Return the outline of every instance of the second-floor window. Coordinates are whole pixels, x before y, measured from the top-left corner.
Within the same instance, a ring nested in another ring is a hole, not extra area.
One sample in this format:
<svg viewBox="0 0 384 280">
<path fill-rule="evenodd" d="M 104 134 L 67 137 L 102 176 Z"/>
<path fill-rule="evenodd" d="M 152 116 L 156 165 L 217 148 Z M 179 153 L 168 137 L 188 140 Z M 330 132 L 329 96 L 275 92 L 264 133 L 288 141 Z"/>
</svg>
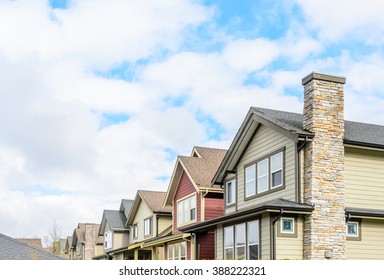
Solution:
<svg viewBox="0 0 384 280">
<path fill-rule="evenodd" d="M 107 231 L 105 234 L 104 239 L 104 247 L 105 249 L 109 249 L 112 248 L 112 233 L 111 231 Z"/>
<path fill-rule="evenodd" d="M 225 195 L 226 205 L 232 205 L 235 203 L 236 193 L 236 180 L 234 179 L 227 182 L 226 181 L 225 188 Z"/>
<path fill-rule="evenodd" d="M 258 194 L 261 194 L 279 187 L 283 186 L 283 151 L 281 151 L 276 153 L 262 159 L 250 165 L 245 167 L 245 198 L 251 197 Z"/>
<path fill-rule="evenodd" d="M 193 195 L 189 197 L 182 200 L 178 201 L 177 206 L 177 224 L 180 225 L 186 224 L 196 220 L 196 195 Z"/>
<path fill-rule="evenodd" d="M 144 235 L 147 236 L 152 235 L 152 216 L 151 218 L 145 219 L 144 222 Z"/>
<path fill-rule="evenodd" d="M 134 224 L 132 229 L 133 233 L 133 239 L 137 239 L 138 237 L 138 228 L 137 224 Z"/>
</svg>

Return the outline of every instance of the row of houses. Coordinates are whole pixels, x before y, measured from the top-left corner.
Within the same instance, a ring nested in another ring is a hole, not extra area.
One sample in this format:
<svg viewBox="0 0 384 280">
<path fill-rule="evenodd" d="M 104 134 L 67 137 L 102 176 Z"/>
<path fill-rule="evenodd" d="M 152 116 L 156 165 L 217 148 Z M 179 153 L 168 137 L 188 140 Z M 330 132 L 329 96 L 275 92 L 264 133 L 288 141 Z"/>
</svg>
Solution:
<svg viewBox="0 0 384 280">
<path fill-rule="evenodd" d="M 79 224 L 72 237 L 67 239 L 65 250 L 68 259 L 170 260 L 237 259 L 241 260 L 272 259 L 384 259 L 384 126 L 354 122 L 344 120 L 344 90 L 345 78 L 317 73 L 312 73 L 301 80 L 304 87 L 304 105 L 303 114 L 251 107 L 228 150 L 194 146 L 190 155 L 178 157 L 166 192 L 139 190 L 133 200 L 122 199 L 119 210 L 104 210 L 100 224 Z"/>
</svg>

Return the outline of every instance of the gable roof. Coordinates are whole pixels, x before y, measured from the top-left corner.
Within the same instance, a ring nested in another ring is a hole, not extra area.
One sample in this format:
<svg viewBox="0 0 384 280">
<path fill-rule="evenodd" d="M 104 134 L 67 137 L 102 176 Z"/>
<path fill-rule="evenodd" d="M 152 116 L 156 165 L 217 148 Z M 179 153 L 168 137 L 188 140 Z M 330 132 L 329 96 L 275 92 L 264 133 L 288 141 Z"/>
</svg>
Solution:
<svg viewBox="0 0 384 280">
<path fill-rule="evenodd" d="M 228 171 L 234 171 L 237 163 L 243 152 L 260 126 L 264 125 L 279 132 L 297 142 L 301 139 L 310 139 L 314 137 L 314 134 L 303 129 L 303 115 L 296 113 L 275 110 L 256 107 L 251 107 L 247 114 L 219 168 L 213 178 L 211 184 L 220 184 L 223 180 Z M 354 145 L 384 149 L 384 126 L 349 121 L 345 121 L 345 126 L 344 144 Z"/>
<path fill-rule="evenodd" d="M 29 245 L 28 243 L 21 241 L 0 233 L 0 260 L 61 260 L 65 259 L 61 257 L 44 250 L 44 249 Z"/>
<path fill-rule="evenodd" d="M 131 207 L 131 209 L 127 218 L 126 226 L 127 226 L 131 225 L 140 205 L 142 201 L 148 206 L 153 213 L 162 214 L 171 214 L 172 212 L 172 208 L 170 207 L 163 207 L 163 203 L 165 198 L 166 192 L 156 191 L 142 190 L 138 190 L 134 201 Z"/>
<path fill-rule="evenodd" d="M 110 229 L 115 230 L 124 230 L 126 229 L 125 225 L 126 221 L 126 218 L 124 212 L 116 210 L 104 210 L 102 219 L 98 234 L 100 235 L 104 235 L 105 229 L 107 224 L 109 225 Z"/>
<path fill-rule="evenodd" d="M 176 161 L 176 163 L 170 182 L 165 200 L 163 205 L 172 205 L 174 197 L 178 187 L 179 182 L 184 171 L 197 191 L 202 190 L 211 190 L 216 189 L 216 191 L 223 191 L 217 186 L 211 184 L 212 179 L 224 157 L 227 151 L 228 150 L 214 148 L 200 147 L 194 147 L 190 156 L 179 156 Z"/>
<path fill-rule="evenodd" d="M 120 206 L 120 211 L 124 212 L 125 217 L 127 218 L 131 207 L 132 207 L 133 201 L 134 200 L 128 199 L 122 199 Z"/>
</svg>

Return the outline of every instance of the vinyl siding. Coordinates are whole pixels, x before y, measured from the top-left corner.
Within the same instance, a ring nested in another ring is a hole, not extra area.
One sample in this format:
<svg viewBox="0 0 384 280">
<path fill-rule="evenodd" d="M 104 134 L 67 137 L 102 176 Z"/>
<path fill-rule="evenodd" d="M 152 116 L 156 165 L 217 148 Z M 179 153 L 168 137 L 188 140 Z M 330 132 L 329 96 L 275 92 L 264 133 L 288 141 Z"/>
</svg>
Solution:
<svg viewBox="0 0 384 280">
<path fill-rule="evenodd" d="M 219 260 L 223 260 L 223 229 L 222 225 L 218 225 L 216 231 L 216 259 Z"/>
<path fill-rule="evenodd" d="M 223 215 L 224 213 L 224 201 L 222 195 L 223 194 L 210 195 L 210 194 L 204 198 L 205 202 L 204 206 L 205 208 L 205 220 L 209 220 Z"/>
<path fill-rule="evenodd" d="M 134 239 L 130 242 L 133 243 L 140 242 L 144 240 L 144 220 L 153 215 L 152 211 L 151 210 L 147 205 L 145 202 L 141 201 L 140 205 L 139 206 L 135 217 L 132 225 L 137 224 L 138 226 L 138 238 L 136 239 Z M 149 238 L 153 237 L 153 235 L 150 237 L 146 237 Z M 153 226 L 154 224 L 155 220 L 152 224 Z M 130 238 L 133 238 L 133 235 L 131 235 L 132 237 Z"/>
<path fill-rule="evenodd" d="M 296 149 L 295 142 L 291 139 L 275 131 L 264 126 L 261 126 L 254 137 L 237 166 L 237 210 L 249 207 L 257 203 L 263 203 L 263 202 L 278 198 L 283 198 L 294 201 L 296 196 L 295 188 L 296 184 L 295 178 L 296 174 L 295 162 L 296 156 L 295 157 Z M 285 147 L 285 160 L 284 164 L 285 170 L 284 169 L 285 179 L 285 188 L 281 190 L 245 201 L 244 196 L 245 189 L 244 186 L 244 166 L 275 152 Z M 227 213 L 234 210 L 228 209 Z"/>
<path fill-rule="evenodd" d="M 195 188 L 189 178 L 187 174 L 183 171 L 178 188 L 176 192 L 175 197 L 173 203 L 173 233 L 176 234 L 180 232 L 178 229 L 177 220 L 177 204 L 178 200 L 190 195 L 194 193 L 196 193 L 196 222 L 200 222 L 201 208 L 201 199 L 199 194 L 197 193 Z"/>
<path fill-rule="evenodd" d="M 158 219 L 158 234 L 159 234 L 169 227 L 172 223 L 172 216 L 160 216 Z"/>
<path fill-rule="evenodd" d="M 126 233 L 118 232 L 114 232 L 113 235 L 113 244 L 112 242 L 113 249 L 116 249 L 121 248 L 127 246 L 128 246 L 128 241 L 129 236 L 127 232 Z"/>
<path fill-rule="evenodd" d="M 297 237 L 290 238 L 286 237 L 277 237 L 276 242 L 276 259 L 278 260 L 282 259 L 299 260 L 303 259 L 303 219 L 302 217 L 298 217 L 295 221 L 297 224 Z"/>
<path fill-rule="evenodd" d="M 360 260 L 379 259 L 384 260 L 384 220 L 377 220 L 363 219 L 361 223 L 361 241 L 357 241 L 347 240 L 346 249 L 346 255 L 348 260 L 356 259 Z"/>
<path fill-rule="evenodd" d="M 269 214 L 263 214 L 261 219 L 260 220 L 261 240 L 261 250 L 260 255 L 261 253 L 261 259 L 265 260 L 269 260 L 271 258 L 270 251 L 270 246 L 271 242 L 270 235 L 270 218 Z"/>
<path fill-rule="evenodd" d="M 215 235 L 213 231 L 209 231 L 198 235 L 198 247 L 199 255 L 198 259 L 201 260 L 209 260 L 214 259 L 214 247 L 215 243 L 214 241 Z"/>
<path fill-rule="evenodd" d="M 367 150 L 347 147 L 345 150 L 345 175 L 346 197 L 346 207 L 350 207 L 371 209 L 384 210 L 384 152 Z"/>
</svg>

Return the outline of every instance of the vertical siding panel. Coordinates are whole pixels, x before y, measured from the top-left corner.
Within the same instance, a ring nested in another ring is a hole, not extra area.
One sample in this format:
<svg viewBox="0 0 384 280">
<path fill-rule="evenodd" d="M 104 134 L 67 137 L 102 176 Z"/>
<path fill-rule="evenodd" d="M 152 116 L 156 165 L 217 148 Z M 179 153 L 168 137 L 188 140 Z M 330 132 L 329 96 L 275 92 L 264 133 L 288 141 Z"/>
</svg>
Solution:
<svg viewBox="0 0 384 280">
<path fill-rule="evenodd" d="M 198 238 L 199 250 L 199 254 L 198 259 L 201 260 L 209 260 L 214 259 L 214 246 L 215 242 L 214 241 L 215 235 L 213 231 L 209 231 L 211 232 L 207 232 L 200 234 L 199 234 Z"/>
</svg>

